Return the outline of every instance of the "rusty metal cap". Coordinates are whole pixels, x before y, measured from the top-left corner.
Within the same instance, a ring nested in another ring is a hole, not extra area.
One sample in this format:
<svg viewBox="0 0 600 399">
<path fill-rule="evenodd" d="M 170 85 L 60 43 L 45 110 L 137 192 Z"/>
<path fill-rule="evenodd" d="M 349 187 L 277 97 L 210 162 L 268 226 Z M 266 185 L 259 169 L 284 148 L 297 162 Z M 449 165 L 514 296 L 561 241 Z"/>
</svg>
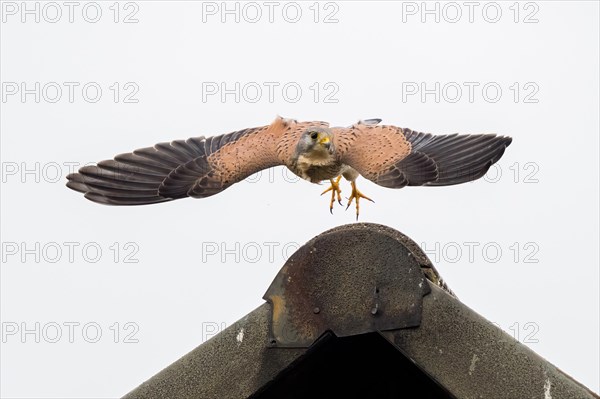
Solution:
<svg viewBox="0 0 600 399">
<path fill-rule="evenodd" d="M 356 223 L 329 230 L 312 239 L 292 255 L 279 272 L 263 297 L 271 306 L 270 338 L 269 345 L 277 347 L 308 347 L 327 330 L 339 337 L 420 326 L 423 296 L 431 291 L 421 267 L 431 264 L 416 244 L 406 236 L 385 226 L 367 223 Z"/>
</svg>

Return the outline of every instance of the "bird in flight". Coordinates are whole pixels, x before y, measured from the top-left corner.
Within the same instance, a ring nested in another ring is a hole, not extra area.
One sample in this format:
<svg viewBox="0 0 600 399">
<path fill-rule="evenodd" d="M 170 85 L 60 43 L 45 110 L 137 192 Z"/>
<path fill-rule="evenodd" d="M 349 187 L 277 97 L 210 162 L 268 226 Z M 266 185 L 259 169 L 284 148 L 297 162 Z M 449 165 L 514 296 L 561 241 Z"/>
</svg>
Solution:
<svg viewBox="0 0 600 399">
<path fill-rule="evenodd" d="M 352 184 L 346 210 L 354 200 L 358 220 L 361 199 L 373 201 L 358 190 L 356 180 L 360 176 L 386 188 L 401 188 L 407 186 L 446 186 L 472 181 L 485 175 L 490 166 L 499 160 L 512 138 L 490 134 L 462 135 L 432 135 L 390 125 L 380 125 L 381 119 L 363 120 L 349 127 L 330 127 L 328 123 L 319 121 L 303 122 L 277 117 L 271 124 L 211 137 L 197 137 L 158 144 L 119 155 L 113 159 L 86 166 L 67 176 L 69 188 L 84 193 L 85 198 L 98 203 L 112 205 L 140 205 L 158 203 L 186 197 L 202 198 L 214 195 L 257 172 L 270 167 L 284 165 L 300 177 L 313 183 L 329 181 L 330 187 L 321 194 L 331 192 L 329 207 L 331 212 L 336 201 L 342 203 L 340 181 L 342 176 Z"/>
</svg>

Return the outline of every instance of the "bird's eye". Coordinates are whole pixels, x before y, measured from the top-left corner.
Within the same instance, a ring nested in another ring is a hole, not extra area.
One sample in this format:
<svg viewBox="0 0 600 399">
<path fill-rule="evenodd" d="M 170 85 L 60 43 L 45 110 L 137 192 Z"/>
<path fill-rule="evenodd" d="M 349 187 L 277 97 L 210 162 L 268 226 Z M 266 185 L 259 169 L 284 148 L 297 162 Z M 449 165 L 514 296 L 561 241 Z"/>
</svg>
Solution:
<svg viewBox="0 0 600 399">
<path fill-rule="evenodd" d="M 316 140 L 318 136 L 318 133 L 317 132 L 313 132 L 310 137 L 314 140 Z"/>
</svg>

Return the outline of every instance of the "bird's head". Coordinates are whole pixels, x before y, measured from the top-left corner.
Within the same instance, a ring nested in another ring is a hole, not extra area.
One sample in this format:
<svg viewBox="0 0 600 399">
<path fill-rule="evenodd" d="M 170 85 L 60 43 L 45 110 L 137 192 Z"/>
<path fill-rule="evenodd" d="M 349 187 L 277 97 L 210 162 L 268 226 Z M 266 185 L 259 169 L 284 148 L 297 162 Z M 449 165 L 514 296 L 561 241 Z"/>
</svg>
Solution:
<svg viewBox="0 0 600 399">
<path fill-rule="evenodd" d="M 314 156 L 329 156 L 334 153 L 333 134 L 330 129 L 322 127 L 308 127 L 303 133 L 298 143 L 296 150 L 297 155 Z"/>
</svg>

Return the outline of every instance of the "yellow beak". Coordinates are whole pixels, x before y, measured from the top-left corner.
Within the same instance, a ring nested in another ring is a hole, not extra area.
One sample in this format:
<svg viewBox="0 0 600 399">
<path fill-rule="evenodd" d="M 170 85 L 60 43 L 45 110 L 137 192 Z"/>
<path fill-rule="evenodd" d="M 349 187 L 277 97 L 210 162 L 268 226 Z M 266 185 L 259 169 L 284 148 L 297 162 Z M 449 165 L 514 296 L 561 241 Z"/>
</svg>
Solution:
<svg viewBox="0 0 600 399">
<path fill-rule="evenodd" d="M 330 138 L 327 136 L 326 136 L 322 138 L 318 141 L 319 143 L 320 144 L 325 145 L 330 143 Z"/>
</svg>

